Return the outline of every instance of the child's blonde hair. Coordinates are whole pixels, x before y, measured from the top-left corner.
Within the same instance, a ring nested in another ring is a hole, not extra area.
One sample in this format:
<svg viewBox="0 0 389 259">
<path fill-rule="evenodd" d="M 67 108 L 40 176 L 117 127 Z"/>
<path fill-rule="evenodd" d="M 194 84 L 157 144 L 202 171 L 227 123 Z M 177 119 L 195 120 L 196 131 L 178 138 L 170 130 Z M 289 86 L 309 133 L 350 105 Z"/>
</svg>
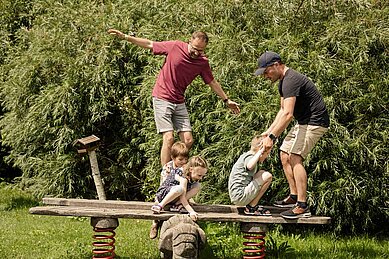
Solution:
<svg viewBox="0 0 389 259">
<path fill-rule="evenodd" d="M 180 141 L 178 141 L 174 143 L 171 148 L 171 158 L 173 159 L 178 157 L 179 156 L 185 157 L 188 158 L 189 156 L 189 150 L 186 145 L 182 142 Z"/>
<path fill-rule="evenodd" d="M 261 143 L 264 138 L 264 136 L 259 135 L 255 135 L 252 140 L 251 142 L 251 146 L 250 150 L 253 151 L 257 151 L 259 148 Z"/>
<path fill-rule="evenodd" d="M 192 156 L 189 160 L 187 164 L 185 165 L 184 170 L 184 176 L 187 177 L 189 176 L 189 171 L 190 167 L 202 167 L 206 169 L 208 169 L 208 164 L 206 160 L 200 156 Z"/>
</svg>

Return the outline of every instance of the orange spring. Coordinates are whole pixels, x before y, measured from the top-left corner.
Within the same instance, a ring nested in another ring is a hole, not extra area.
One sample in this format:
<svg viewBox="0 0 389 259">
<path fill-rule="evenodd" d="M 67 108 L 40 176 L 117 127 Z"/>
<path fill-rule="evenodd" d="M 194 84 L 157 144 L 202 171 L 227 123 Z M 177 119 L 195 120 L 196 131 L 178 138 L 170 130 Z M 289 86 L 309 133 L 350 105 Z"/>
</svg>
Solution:
<svg viewBox="0 0 389 259">
<path fill-rule="evenodd" d="M 265 232 L 258 232 L 256 233 L 252 233 L 243 236 L 244 239 L 251 240 L 249 241 L 243 242 L 244 248 L 243 247 L 244 256 L 243 254 L 243 259 L 260 259 L 265 258 Z"/>
<path fill-rule="evenodd" d="M 93 255 L 92 259 L 113 259 L 115 256 L 115 244 L 114 246 L 115 240 L 115 234 L 114 229 L 110 228 L 96 228 L 96 226 L 93 230 L 97 233 L 102 233 L 100 234 L 94 234 L 92 239 L 99 240 L 92 243 L 95 248 L 92 251 Z"/>
</svg>

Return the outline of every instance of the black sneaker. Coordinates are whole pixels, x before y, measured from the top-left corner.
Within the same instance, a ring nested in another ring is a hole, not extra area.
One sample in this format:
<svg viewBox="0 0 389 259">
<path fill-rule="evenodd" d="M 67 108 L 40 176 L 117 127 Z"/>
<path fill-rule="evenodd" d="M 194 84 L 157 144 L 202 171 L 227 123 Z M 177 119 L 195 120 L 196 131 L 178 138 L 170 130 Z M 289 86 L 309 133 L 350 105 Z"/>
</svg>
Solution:
<svg viewBox="0 0 389 259">
<path fill-rule="evenodd" d="M 291 209 L 280 213 L 280 214 L 283 218 L 290 219 L 306 218 L 311 217 L 311 213 L 308 206 L 305 209 L 297 205 Z"/>
<path fill-rule="evenodd" d="M 248 215 L 261 216 L 270 216 L 272 215 L 270 211 L 262 206 L 261 205 L 257 205 L 253 207 L 249 205 L 246 205 L 244 212 L 244 214 Z"/>
<path fill-rule="evenodd" d="M 280 201 L 276 201 L 274 204 L 274 206 L 284 208 L 293 208 L 296 204 L 298 202 L 291 197 L 289 196 L 284 199 Z"/>
<path fill-rule="evenodd" d="M 253 206 L 247 205 L 246 206 L 244 210 L 244 214 L 249 215 L 253 215 L 255 214 L 257 210 L 257 206 L 251 207 Z"/>
</svg>

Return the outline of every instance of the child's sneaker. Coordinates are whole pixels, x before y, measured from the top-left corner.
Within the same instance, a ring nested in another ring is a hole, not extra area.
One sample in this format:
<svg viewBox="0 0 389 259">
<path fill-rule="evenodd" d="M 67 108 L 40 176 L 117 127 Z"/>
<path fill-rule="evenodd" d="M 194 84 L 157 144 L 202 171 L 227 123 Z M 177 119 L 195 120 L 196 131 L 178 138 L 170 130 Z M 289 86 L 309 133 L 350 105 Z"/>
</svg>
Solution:
<svg viewBox="0 0 389 259">
<path fill-rule="evenodd" d="M 291 209 L 280 213 L 280 214 L 283 218 L 290 219 L 294 219 L 311 217 L 311 213 L 308 206 L 305 209 L 297 205 Z"/>
<path fill-rule="evenodd" d="M 271 216 L 271 212 L 267 209 L 266 209 L 262 206 L 261 205 L 257 205 L 253 207 L 249 205 L 246 205 L 244 212 L 244 214 L 248 215 L 263 216 Z"/>
<path fill-rule="evenodd" d="M 249 205 L 246 205 L 245 209 L 244 210 L 244 214 L 249 215 L 254 215 L 256 213 L 257 209 L 257 207 L 255 206 L 253 207 Z"/>
<path fill-rule="evenodd" d="M 289 196 L 284 199 L 280 201 L 276 201 L 274 204 L 274 206 L 275 206 L 283 208 L 291 208 L 295 206 L 296 204 L 298 202 L 291 197 Z"/>
</svg>

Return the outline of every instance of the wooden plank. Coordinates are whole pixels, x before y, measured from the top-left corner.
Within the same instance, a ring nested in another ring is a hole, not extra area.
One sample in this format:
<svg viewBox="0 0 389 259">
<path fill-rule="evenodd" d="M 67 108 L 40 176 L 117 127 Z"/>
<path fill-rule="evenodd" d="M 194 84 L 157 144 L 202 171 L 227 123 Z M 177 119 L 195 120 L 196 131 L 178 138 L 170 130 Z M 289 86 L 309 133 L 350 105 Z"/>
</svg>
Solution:
<svg viewBox="0 0 389 259">
<path fill-rule="evenodd" d="M 152 202 L 130 201 L 108 200 L 75 199 L 54 198 L 43 198 L 43 203 L 47 205 L 69 206 L 90 207 L 102 208 L 123 209 L 138 209 L 149 210 L 154 203 Z M 203 212 L 231 213 L 235 213 L 242 212 L 243 207 L 233 206 L 235 205 L 201 204 L 194 204 L 193 206 L 194 210 L 200 213 Z M 272 206 L 263 206 L 270 210 L 272 214 L 275 213 L 279 214 L 281 212 L 285 210 L 285 209 Z"/>
<path fill-rule="evenodd" d="M 66 206 L 44 206 L 40 207 L 34 207 L 29 210 L 31 214 L 45 215 L 64 216 L 96 217 L 122 218 L 145 219 L 153 220 L 154 219 L 165 220 L 177 214 L 171 212 L 165 211 L 160 214 L 153 214 L 149 207 L 147 210 L 139 209 L 120 209 L 106 208 L 88 207 Z M 199 221 L 233 222 L 246 222 L 272 224 L 274 223 L 283 224 L 288 224 L 292 223 L 303 224 L 329 224 L 331 219 L 329 217 L 313 216 L 309 218 L 302 218 L 294 220 L 287 220 L 276 214 L 272 216 L 249 216 L 236 213 L 201 212 L 198 216 Z"/>
</svg>

